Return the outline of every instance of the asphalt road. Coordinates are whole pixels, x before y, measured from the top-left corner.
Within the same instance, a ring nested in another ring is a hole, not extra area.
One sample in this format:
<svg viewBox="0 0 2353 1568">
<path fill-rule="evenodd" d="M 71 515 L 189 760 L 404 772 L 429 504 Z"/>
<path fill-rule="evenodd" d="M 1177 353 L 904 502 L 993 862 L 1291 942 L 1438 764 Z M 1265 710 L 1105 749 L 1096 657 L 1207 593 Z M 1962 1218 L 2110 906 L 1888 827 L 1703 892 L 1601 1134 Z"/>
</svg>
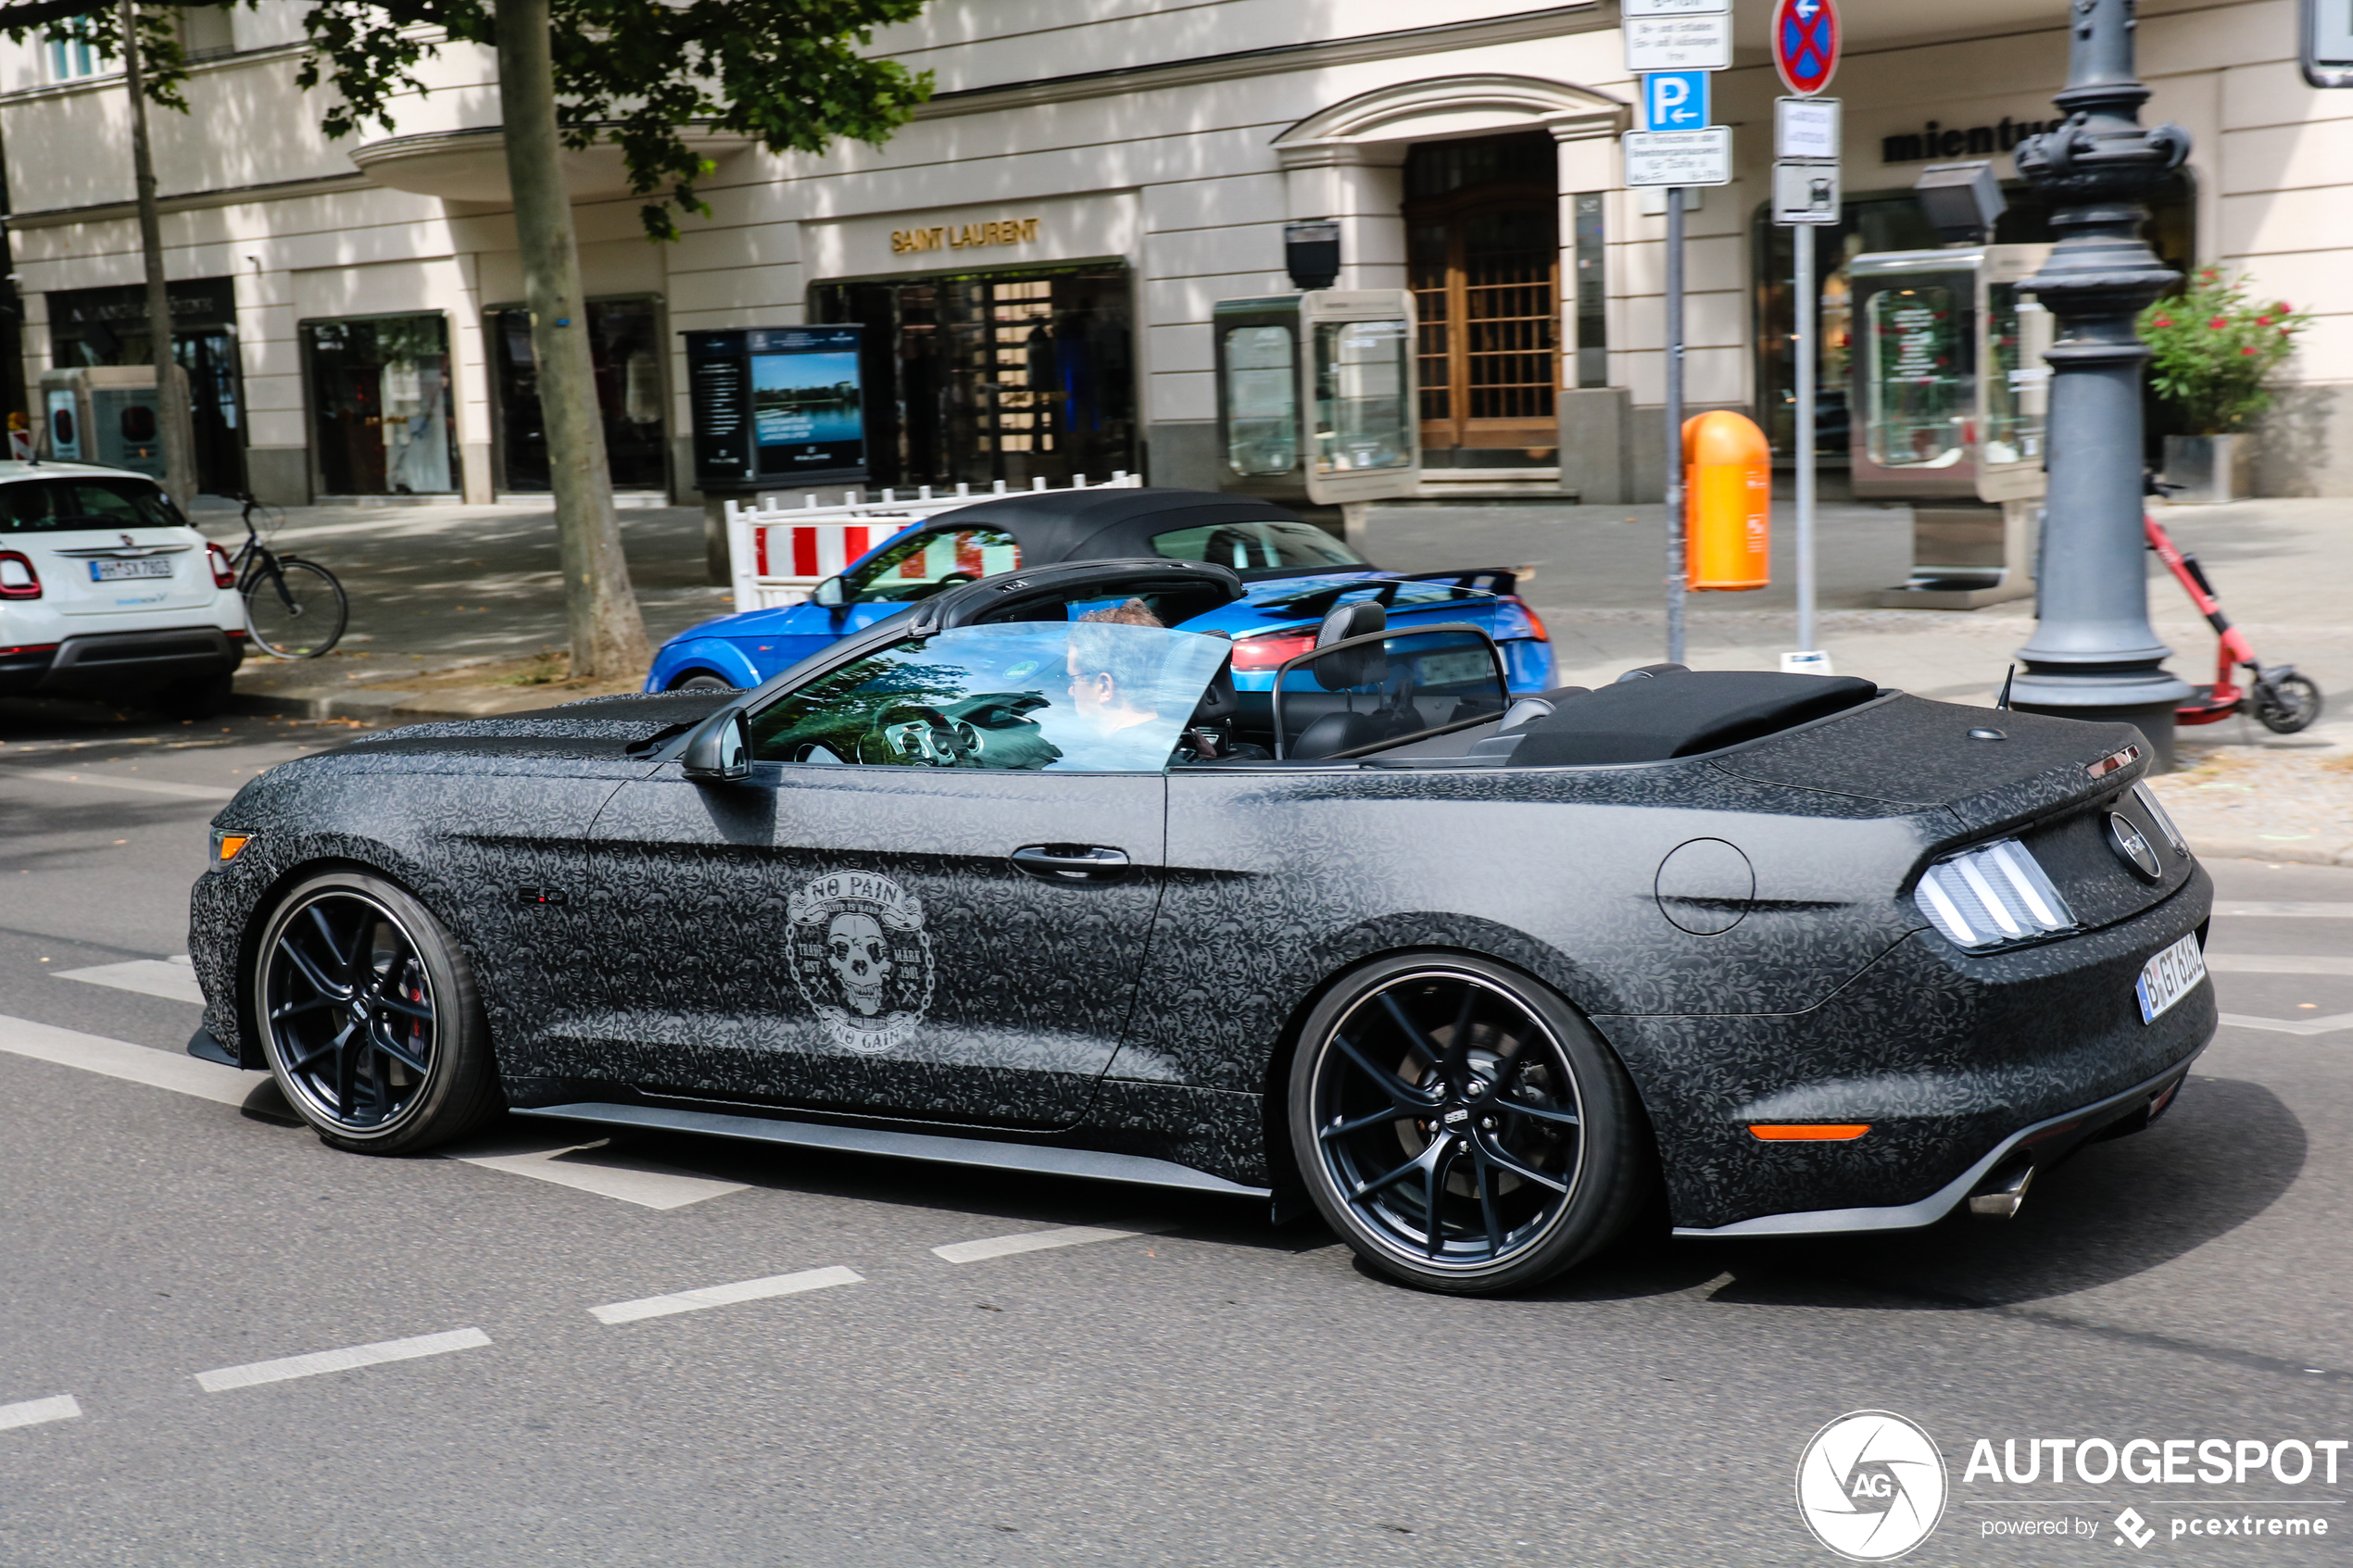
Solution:
<svg viewBox="0 0 2353 1568">
<path fill-rule="evenodd" d="M 2336 1449 L 2336 1481 L 2202 1483 L 2195 1447 L 2171 1485 L 1964 1474 L 1978 1440 L 2066 1439 L 2321 1443 L 2353 1438 L 2353 871 L 2221 862 L 2211 954 L 2226 1026 L 2170 1116 L 2145 1135 L 2095 1147 L 2034 1187 L 2020 1218 L 1845 1244 L 1631 1244 L 1541 1293 L 1489 1302 L 1416 1295 L 1367 1276 L 1328 1234 L 1220 1202 L 657 1137 L 558 1154 L 596 1135 L 513 1123 L 453 1157 L 380 1160 L 334 1153 L 292 1125 L 262 1078 L 186 1062 L 185 906 L 216 803 L 256 771 L 348 731 L 249 720 L 144 727 L 103 710 L 0 704 L 0 1564 L 1831 1564 L 1792 1497 L 1800 1451 L 1823 1424 L 1856 1409 L 1899 1412 L 1934 1436 L 1952 1480 L 1943 1522 L 1909 1563 L 2343 1562 L 2353 1524 L 2353 1449 Z M 2327 1522 L 2327 1537 L 2257 1535 L 2274 1519 Z M 2007 1533 L 2057 1520 L 2066 1537 Z"/>
</svg>

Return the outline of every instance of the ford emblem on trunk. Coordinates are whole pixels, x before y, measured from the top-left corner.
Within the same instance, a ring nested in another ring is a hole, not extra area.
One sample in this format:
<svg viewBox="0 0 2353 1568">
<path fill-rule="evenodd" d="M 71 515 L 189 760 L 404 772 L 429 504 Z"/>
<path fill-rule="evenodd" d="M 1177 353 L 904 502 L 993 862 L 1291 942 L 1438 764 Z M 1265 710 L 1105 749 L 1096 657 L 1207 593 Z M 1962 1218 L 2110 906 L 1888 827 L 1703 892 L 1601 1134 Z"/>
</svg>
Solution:
<svg viewBox="0 0 2353 1568">
<path fill-rule="evenodd" d="M 2124 859 L 2136 872 L 2152 883 L 2162 879 L 2162 868 L 2158 857 L 2141 830 L 2123 815 L 2111 812 L 2107 819 L 2112 845 L 2120 859 Z"/>
</svg>

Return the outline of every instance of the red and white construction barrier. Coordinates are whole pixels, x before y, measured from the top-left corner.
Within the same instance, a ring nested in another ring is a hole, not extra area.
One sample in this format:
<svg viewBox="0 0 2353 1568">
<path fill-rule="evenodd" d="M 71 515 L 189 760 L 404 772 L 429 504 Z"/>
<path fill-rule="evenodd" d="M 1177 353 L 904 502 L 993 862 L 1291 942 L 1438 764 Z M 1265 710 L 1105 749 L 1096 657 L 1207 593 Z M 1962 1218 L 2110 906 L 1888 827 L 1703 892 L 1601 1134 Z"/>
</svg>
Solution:
<svg viewBox="0 0 2353 1568">
<path fill-rule="evenodd" d="M 927 486 L 910 494 L 886 489 L 874 500 L 853 490 L 830 506 L 812 494 L 799 507 L 784 507 L 781 495 L 761 495 L 750 505 L 729 498 L 724 504 L 736 608 L 739 612 L 804 602 L 818 583 L 837 574 L 891 535 L 925 518 L 1014 492 L 999 481 L 992 489 L 975 493 L 968 483 L 942 493 Z M 1011 550 L 969 549 L 952 562 L 931 556 L 957 548 L 951 540 L 940 540 L 907 564 L 908 575 L 932 579 L 952 570 L 980 577 L 1016 566 Z M 1088 485 L 1081 475 L 1068 489 L 1136 488 L 1141 478 L 1120 472 L 1102 484 Z M 1030 487 L 1033 494 L 1051 488 L 1040 479 Z"/>
</svg>

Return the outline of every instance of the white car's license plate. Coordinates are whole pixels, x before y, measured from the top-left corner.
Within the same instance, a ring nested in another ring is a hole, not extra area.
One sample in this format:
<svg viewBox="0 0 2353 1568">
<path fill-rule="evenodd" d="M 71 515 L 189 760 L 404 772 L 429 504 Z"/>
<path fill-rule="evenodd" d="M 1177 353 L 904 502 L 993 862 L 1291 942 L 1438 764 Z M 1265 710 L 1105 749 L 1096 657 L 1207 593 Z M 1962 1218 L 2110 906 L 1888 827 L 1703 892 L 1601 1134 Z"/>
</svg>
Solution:
<svg viewBox="0 0 2353 1568">
<path fill-rule="evenodd" d="M 2145 964 L 2135 983 L 2135 994 L 2145 1024 L 2177 1005 L 2208 974 L 2196 933 L 2191 933 L 2157 954 Z"/>
<path fill-rule="evenodd" d="M 92 581 L 101 583 L 140 579 L 168 578 L 173 575 L 174 564 L 170 557 L 152 557 L 141 558 L 94 560 L 90 562 Z"/>
</svg>

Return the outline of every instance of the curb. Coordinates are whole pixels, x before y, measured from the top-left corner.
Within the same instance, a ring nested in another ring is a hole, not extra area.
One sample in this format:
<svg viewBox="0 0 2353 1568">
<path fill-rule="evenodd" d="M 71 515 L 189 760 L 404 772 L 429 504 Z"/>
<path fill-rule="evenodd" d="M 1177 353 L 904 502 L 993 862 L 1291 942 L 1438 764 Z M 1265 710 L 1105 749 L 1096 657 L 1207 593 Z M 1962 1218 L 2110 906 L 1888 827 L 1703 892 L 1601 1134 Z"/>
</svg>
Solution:
<svg viewBox="0 0 2353 1568">
<path fill-rule="evenodd" d="M 2200 859 L 2232 859 L 2347 867 L 2353 867 L 2353 843 L 2332 847 L 2332 840 L 2316 834 L 2303 841 L 2274 841 L 2253 835 L 2204 835 L 2190 834 L 2195 851 Z"/>
</svg>

